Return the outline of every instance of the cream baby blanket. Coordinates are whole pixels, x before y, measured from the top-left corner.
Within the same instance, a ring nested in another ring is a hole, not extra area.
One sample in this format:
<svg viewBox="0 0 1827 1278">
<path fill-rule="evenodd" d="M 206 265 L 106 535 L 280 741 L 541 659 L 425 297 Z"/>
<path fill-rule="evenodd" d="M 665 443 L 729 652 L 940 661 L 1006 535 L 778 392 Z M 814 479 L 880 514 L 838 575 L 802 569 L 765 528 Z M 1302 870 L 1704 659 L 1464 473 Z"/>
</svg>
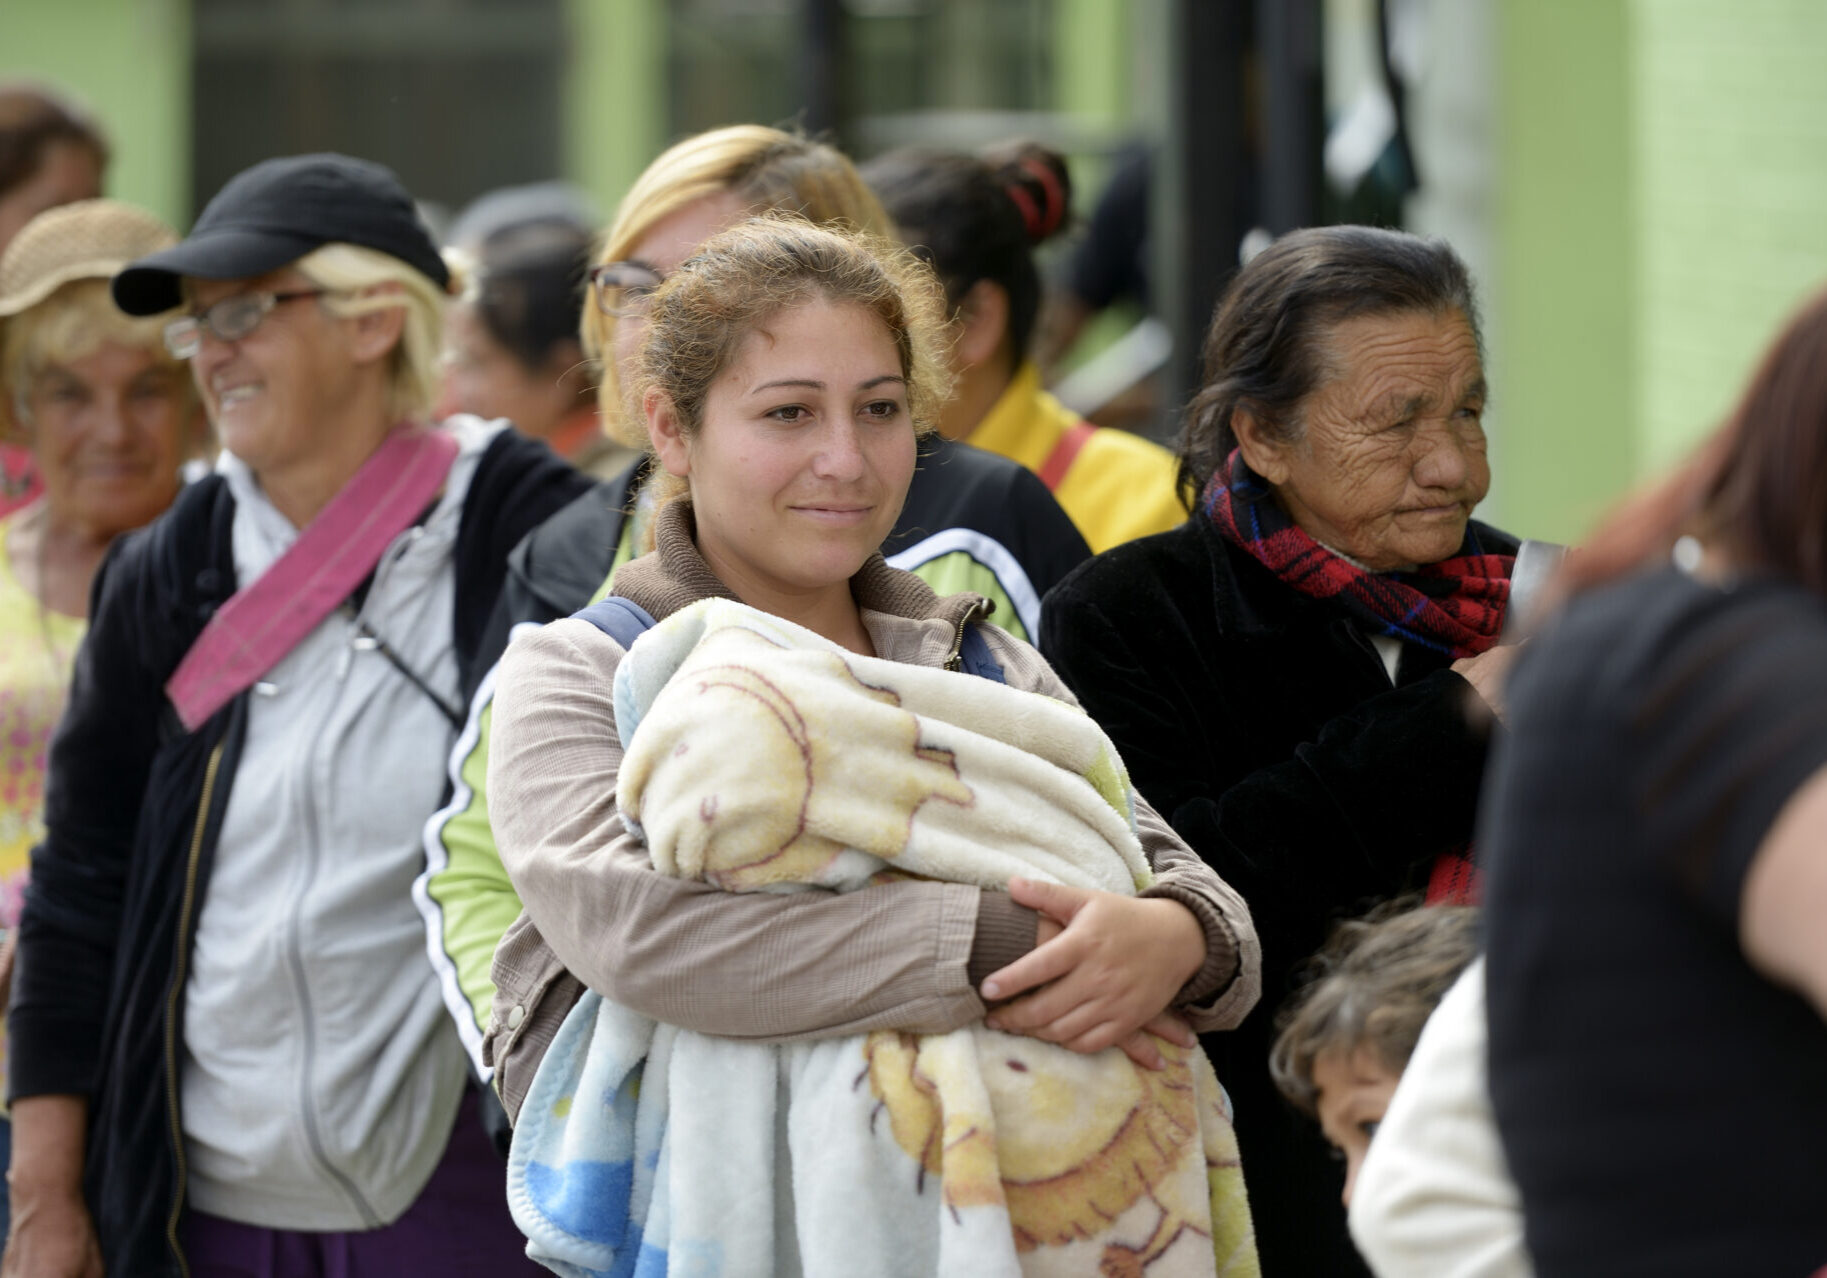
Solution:
<svg viewBox="0 0 1827 1278">
<path fill-rule="evenodd" d="M 975 1024 L 941 1036 L 885 1032 L 774 1045 L 678 1030 L 587 992 L 566 1020 L 533 1080 L 512 1139 L 509 1201 L 534 1258 L 562 1275 L 1205 1275 L 1258 1273 L 1244 1185 L 1226 1099 L 1204 1055 L 1163 1045 L 1169 1068 L 1144 1071 L 1115 1048 L 1091 1057 Z M 1151 879 L 1134 831 L 1132 792 L 1114 748 L 1087 715 L 1063 703 L 988 680 L 854 655 L 797 626 L 730 601 L 706 600 L 643 634 L 621 664 L 614 689 L 618 731 L 626 747 L 617 801 L 661 873 L 701 879 L 731 891 L 895 890 L 878 884 L 912 875 L 1000 889 L 1016 874 L 1131 895 Z"/>
</svg>

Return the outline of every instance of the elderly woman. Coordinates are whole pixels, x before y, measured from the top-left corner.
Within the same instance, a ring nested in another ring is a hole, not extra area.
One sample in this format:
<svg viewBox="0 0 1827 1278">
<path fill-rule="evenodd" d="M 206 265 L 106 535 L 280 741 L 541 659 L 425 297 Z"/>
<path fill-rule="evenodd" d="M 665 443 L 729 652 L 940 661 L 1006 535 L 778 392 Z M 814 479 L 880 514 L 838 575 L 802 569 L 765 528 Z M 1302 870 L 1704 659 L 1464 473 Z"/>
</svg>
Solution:
<svg viewBox="0 0 1827 1278">
<path fill-rule="evenodd" d="M 1205 385 L 1190 408 L 1181 446 L 1183 480 L 1198 496 L 1194 518 L 1180 529 L 1121 546 L 1082 566 L 1046 600 L 1041 649 L 1119 746 L 1142 793 L 1249 903 L 1264 943 L 1265 1010 L 1207 1046 L 1234 1095 L 1266 1273 L 1360 1273 L 1339 1208 L 1340 1174 L 1320 1139 L 1278 1098 L 1267 1067 L 1274 1007 L 1288 991 L 1294 967 L 1322 944 L 1331 921 L 1367 900 L 1461 877 L 1490 736 L 1495 683 L 1510 649 L 1497 649 L 1516 541 L 1469 519 L 1490 481 L 1481 417 L 1486 391 L 1472 289 L 1464 266 L 1446 245 L 1395 232 L 1338 226 L 1287 235 L 1244 267 L 1222 300 L 1205 343 Z"/>
<path fill-rule="evenodd" d="M 112 280 L 114 302 L 134 316 L 185 308 L 163 335 L 191 370 L 225 449 L 215 474 L 189 487 L 161 520 L 120 543 L 98 574 L 90 625 L 51 754 L 43 843 L 34 854 L 9 1025 L 16 1148 L 6 1274 L 262 1275 L 511 1273 L 527 1267 L 501 1197 L 499 1163 L 473 1113 L 464 1053 L 444 1011 L 411 896 L 423 820 L 441 799 L 443 766 L 465 703 L 464 677 L 512 542 L 584 484 L 542 446 L 468 417 L 430 429 L 446 269 L 395 176 L 380 166 L 334 154 L 271 159 L 230 180 L 182 243 L 133 262 Z"/>
<path fill-rule="evenodd" d="M 12 941 L 23 899 L 29 850 L 43 837 L 43 786 L 49 739 L 63 708 L 78 644 L 84 631 L 92 578 L 114 536 L 154 519 L 178 492 L 180 463 L 201 432 L 202 412 L 182 366 L 165 352 L 158 320 L 131 320 L 112 305 L 106 280 L 127 261 L 175 242 L 176 234 L 144 210 L 94 199 L 53 209 L 33 220 L 0 257 L 0 432 L 26 449 L 45 485 L 40 497 L 0 521 L 0 925 L 10 937 L 0 956 L 0 1001 L 11 984 Z"/>
<path fill-rule="evenodd" d="M 1579 1274 L 1808 1274 L 1827 1263 L 1827 1089 L 1827 588 L 1827 293 L 1812 298 L 1775 341 L 1726 426 L 1675 476 L 1631 503 L 1566 570 L 1571 602 L 1517 661 L 1513 734 L 1494 769 L 1480 834 L 1489 869 L 1488 966 L 1489 1081 L 1499 1132 L 1522 1199 L 1526 1240 L 1542 1278 Z"/>
</svg>

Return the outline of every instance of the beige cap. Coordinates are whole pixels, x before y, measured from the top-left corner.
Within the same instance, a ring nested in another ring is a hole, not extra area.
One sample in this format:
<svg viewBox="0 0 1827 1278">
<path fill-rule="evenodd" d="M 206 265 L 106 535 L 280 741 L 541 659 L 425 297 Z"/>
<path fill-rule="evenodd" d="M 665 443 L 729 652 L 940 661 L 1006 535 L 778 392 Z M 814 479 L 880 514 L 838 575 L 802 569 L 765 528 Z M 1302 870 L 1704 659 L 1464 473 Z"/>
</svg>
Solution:
<svg viewBox="0 0 1827 1278">
<path fill-rule="evenodd" d="M 36 216 L 9 243 L 0 259 L 0 319 L 16 315 L 41 301 L 67 282 L 89 278 L 110 279 L 131 261 L 175 244 L 179 236 L 153 214 L 131 205 L 107 199 L 91 199 L 55 207 Z"/>
</svg>

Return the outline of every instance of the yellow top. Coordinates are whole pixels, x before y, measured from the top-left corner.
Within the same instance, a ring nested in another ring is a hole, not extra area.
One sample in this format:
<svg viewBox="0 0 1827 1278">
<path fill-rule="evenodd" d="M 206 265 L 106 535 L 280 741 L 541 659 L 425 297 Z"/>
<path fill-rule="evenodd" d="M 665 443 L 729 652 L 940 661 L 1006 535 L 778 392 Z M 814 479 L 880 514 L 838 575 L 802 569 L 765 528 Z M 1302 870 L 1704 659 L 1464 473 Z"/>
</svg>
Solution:
<svg viewBox="0 0 1827 1278">
<path fill-rule="evenodd" d="M 1097 428 L 1083 445 L 1053 493 L 1095 554 L 1131 539 L 1177 527 L 1187 517 L 1176 491 L 1176 461 L 1171 451 L 1120 428 Z M 1062 438 L 1080 419 L 1041 387 L 1038 368 L 1024 362 L 1000 398 L 968 438 L 970 444 L 1006 457 L 1040 473 Z"/>
<path fill-rule="evenodd" d="M 85 620 L 47 611 L 14 574 L 7 544 L 14 517 L 0 518 L 0 926 L 9 930 L 17 925 L 28 871 L 28 852 L 44 836 L 43 803 L 49 741 L 64 706 L 75 652 L 86 627 Z M 4 1063 L 4 1046 L 0 1040 L 0 1068 Z"/>
</svg>

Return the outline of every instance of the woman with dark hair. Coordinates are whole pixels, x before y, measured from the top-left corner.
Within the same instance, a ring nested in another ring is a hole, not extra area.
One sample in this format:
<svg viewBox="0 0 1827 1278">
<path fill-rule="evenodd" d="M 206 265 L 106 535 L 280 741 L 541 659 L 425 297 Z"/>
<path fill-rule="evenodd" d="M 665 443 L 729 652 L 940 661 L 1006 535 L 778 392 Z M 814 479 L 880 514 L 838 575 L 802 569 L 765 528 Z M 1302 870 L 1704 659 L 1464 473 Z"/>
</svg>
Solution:
<svg viewBox="0 0 1827 1278">
<path fill-rule="evenodd" d="M 587 293 L 586 271 L 592 239 L 590 230 L 556 218 L 506 224 L 490 233 L 478 247 L 463 290 L 447 313 L 444 396 L 439 415 L 463 411 L 487 419 L 506 418 L 523 434 L 542 439 L 575 467 L 599 478 L 611 478 L 635 459 L 637 451 L 617 444 L 604 433 L 596 407 L 594 366 L 587 360 L 578 337 L 579 318 Z"/>
<path fill-rule="evenodd" d="M 1092 427 L 1044 391 L 1029 353 L 1041 302 L 1041 284 L 1032 251 L 1064 228 L 1069 214 L 1070 184 L 1064 158 L 1032 143 L 1013 146 L 996 158 L 917 148 L 896 151 L 873 161 L 862 169 L 906 241 L 932 263 L 945 288 L 952 329 L 951 366 L 958 386 L 939 419 L 940 433 L 1016 460 L 1041 476 L 1095 551 L 1183 523 L 1187 513 L 1174 491 L 1172 456 L 1166 449 L 1123 430 Z"/>
<path fill-rule="evenodd" d="M 1675 476 L 1627 506 L 1563 574 L 1572 600 L 1516 665 L 1513 734 L 1494 773 L 1479 836 L 1489 865 L 1488 1002 L 1492 1101 L 1510 1165 L 1521 1190 L 1527 1240 L 1539 1274 L 1805 1274 L 1827 1264 L 1827 1141 L 1827 928 L 1827 456 L 1827 294 L 1811 301 L 1777 339 L 1728 424 Z"/>
<path fill-rule="evenodd" d="M 1466 848 L 1488 747 L 1497 680 L 1510 650 L 1498 649 L 1516 541 L 1469 518 L 1490 482 L 1480 419 L 1486 394 L 1472 286 L 1462 263 L 1446 245 L 1393 231 L 1334 226 L 1290 233 L 1245 266 L 1222 298 L 1205 343 L 1205 385 L 1189 409 L 1181 443 L 1181 475 L 1196 512 L 1183 527 L 1102 553 L 1056 588 L 1044 605 L 1041 648 L 1118 745 L 1142 793 L 1250 904 L 1264 943 L 1265 1003 L 1280 1003 L 1298 964 L 1321 945 L 1332 922 L 1370 900 L 1426 886 L 1437 900 L 1470 876 Z M 1206 1041 L 1234 1097 L 1266 1273 L 1362 1273 L 1345 1231 L 1338 1168 L 1308 1122 L 1284 1106 L 1268 1073 L 1271 1015 L 1258 1011 L 1235 1033 Z"/>
<path fill-rule="evenodd" d="M 99 196 L 108 157 L 108 145 L 94 122 L 76 106 L 43 86 L 26 83 L 0 84 L 0 253 L 35 216 L 56 206 Z M 0 439 L 0 516 L 35 499 L 43 491 L 28 451 L 15 443 Z"/>
</svg>

